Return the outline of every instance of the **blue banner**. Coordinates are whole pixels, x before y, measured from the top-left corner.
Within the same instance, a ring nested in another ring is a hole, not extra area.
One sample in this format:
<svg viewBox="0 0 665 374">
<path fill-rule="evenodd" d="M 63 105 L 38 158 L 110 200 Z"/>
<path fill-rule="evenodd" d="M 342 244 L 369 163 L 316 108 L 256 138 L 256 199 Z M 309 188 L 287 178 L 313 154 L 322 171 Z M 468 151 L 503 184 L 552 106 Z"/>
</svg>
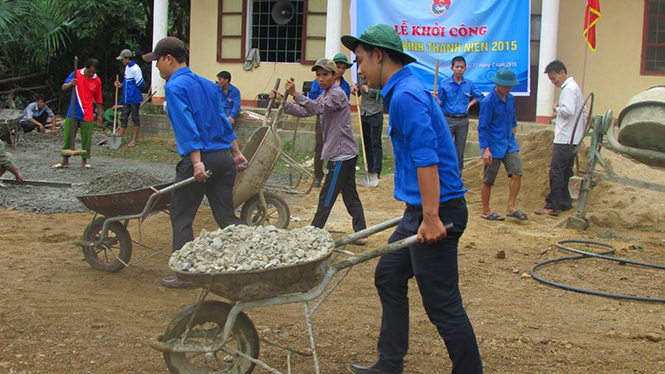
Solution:
<svg viewBox="0 0 665 374">
<path fill-rule="evenodd" d="M 379 1 L 363 0 L 351 0 L 351 30 L 354 35 L 358 35 L 374 24 L 383 23 L 394 27 L 402 39 L 405 52 L 416 58 L 418 62 L 408 65 L 416 76 L 431 90 L 433 88 L 436 60 L 440 59 L 439 82 L 453 75 L 450 66 L 452 58 L 459 55 L 463 56 L 467 62 L 465 77 L 470 79 L 484 92 L 489 92 L 496 85 L 491 81 L 497 71 L 503 68 L 510 68 L 515 72 L 520 83 L 513 90 L 514 96 L 529 96 L 530 90 L 530 0 L 383 0 Z"/>
</svg>

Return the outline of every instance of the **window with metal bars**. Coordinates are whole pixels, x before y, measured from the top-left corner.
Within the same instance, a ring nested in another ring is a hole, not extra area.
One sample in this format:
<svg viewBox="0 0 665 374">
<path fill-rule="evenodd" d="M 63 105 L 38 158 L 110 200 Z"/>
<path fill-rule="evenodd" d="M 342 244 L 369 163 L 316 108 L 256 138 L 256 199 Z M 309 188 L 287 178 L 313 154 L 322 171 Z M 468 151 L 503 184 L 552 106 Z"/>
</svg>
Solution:
<svg viewBox="0 0 665 374">
<path fill-rule="evenodd" d="M 665 75 L 665 0 L 645 0 L 644 27 L 641 72 L 644 75 Z"/>
<path fill-rule="evenodd" d="M 251 11 L 250 19 L 251 19 L 249 40 L 252 48 L 259 48 L 262 60 L 270 62 L 284 62 L 301 63 L 303 48 L 302 42 L 304 16 L 303 12 L 304 6 L 304 0 L 291 0 L 295 10 L 293 18 L 286 24 L 282 25 L 276 24 L 272 18 L 272 10 L 278 0 L 249 0 L 252 2 L 250 7 Z"/>
</svg>

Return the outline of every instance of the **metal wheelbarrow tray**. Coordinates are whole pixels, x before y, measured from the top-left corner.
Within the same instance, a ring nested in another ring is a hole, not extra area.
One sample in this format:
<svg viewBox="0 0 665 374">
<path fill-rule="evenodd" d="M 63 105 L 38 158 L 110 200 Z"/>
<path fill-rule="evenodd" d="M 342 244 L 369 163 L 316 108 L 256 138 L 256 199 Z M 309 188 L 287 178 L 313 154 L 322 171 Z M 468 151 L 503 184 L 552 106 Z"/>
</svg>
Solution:
<svg viewBox="0 0 665 374">
<path fill-rule="evenodd" d="M 178 278 L 192 282 L 193 286 L 197 288 L 209 288 L 211 292 L 229 300 L 240 301 L 248 301 L 269 298 L 281 295 L 307 291 L 315 287 L 325 276 L 331 262 L 333 253 L 332 251 L 325 256 L 304 262 L 291 265 L 258 270 L 225 272 L 210 274 L 195 273 L 176 271 Z"/>
<path fill-rule="evenodd" d="M 140 213 L 144 210 L 146 203 L 150 197 L 156 190 L 160 190 L 172 185 L 174 183 L 165 183 L 154 187 L 150 187 L 131 191 L 110 194 L 88 195 L 77 196 L 78 200 L 89 209 L 104 216 L 111 217 L 129 215 Z M 168 208 L 171 202 L 171 194 L 164 194 L 154 204 L 152 210 L 163 210 Z"/>
</svg>

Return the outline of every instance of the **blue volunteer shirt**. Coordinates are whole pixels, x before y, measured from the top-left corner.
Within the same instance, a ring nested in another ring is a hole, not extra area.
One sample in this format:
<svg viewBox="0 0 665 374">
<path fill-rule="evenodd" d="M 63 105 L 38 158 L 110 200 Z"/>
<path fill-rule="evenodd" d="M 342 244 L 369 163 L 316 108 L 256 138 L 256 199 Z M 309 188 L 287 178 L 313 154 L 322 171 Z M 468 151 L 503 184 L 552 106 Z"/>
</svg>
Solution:
<svg viewBox="0 0 665 374">
<path fill-rule="evenodd" d="M 417 176 L 417 168 L 437 165 L 440 185 L 440 203 L 464 196 L 466 192 L 459 174 L 457 154 L 450 131 L 436 100 L 408 68 L 404 68 L 392 76 L 381 91 L 385 103 L 389 111 L 389 119 L 388 134 L 391 138 L 394 150 L 395 164 L 394 182 L 395 186 L 394 198 L 412 205 L 422 205 L 422 201 Z"/>
<path fill-rule="evenodd" d="M 122 85 L 123 93 L 122 99 L 118 103 L 119 105 L 130 104 L 134 105 L 139 104 L 143 101 L 142 91 L 145 87 L 145 82 L 140 68 L 135 61 L 130 61 L 125 68 L 123 86 Z"/>
<path fill-rule="evenodd" d="M 238 88 L 229 83 L 228 89 L 228 93 L 224 93 L 223 89 L 218 82 L 215 84 L 218 90 L 218 95 L 225 113 L 227 117 L 231 117 L 235 120 L 240 112 L 241 106 L 241 96 L 240 92 Z"/>
<path fill-rule="evenodd" d="M 312 100 L 316 99 L 319 95 L 323 93 L 325 90 L 321 88 L 317 80 L 315 79 L 310 90 L 308 94 L 308 98 Z M 340 81 L 339 86 L 345 93 L 348 99 L 350 99 L 350 87 L 349 83 L 345 81 L 344 77 L 341 77 Z"/>
<path fill-rule="evenodd" d="M 452 115 L 469 114 L 467 109 L 469 102 L 473 99 L 480 101 L 484 98 L 483 94 L 472 81 L 465 78 L 459 83 L 454 80 L 453 75 L 443 81 L 440 86 L 438 92 L 438 97 L 441 102 L 441 106 L 445 115 Z"/>
<path fill-rule="evenodd" d="M 508 94 L 504 102 L 494 89 L 483 100 L 481 103 L 478 128 L 479 144 L 481 150 L 489 147 L 491 153 L 494 158 L 502 159 L 507 153 L 519 151 L 519 147 L 513 132 L 513 128 L 517 127 L 517 123 L 515 111 L 515 100 L 512 94 Z"/>
<path fill-rule="evenodd" d="M 194 151 L 199 150 L 206 152 L 228 149 L 232 147 L 232 142 L 236 137 L 230 123 L 225 115 L 214 83 L 192 72 L 188 66 L 176 71 L 165 84 L 165 94 L 168 105 L 167 114 L 174 130 L 179 154 L 183 157 Z"/>
</svg>

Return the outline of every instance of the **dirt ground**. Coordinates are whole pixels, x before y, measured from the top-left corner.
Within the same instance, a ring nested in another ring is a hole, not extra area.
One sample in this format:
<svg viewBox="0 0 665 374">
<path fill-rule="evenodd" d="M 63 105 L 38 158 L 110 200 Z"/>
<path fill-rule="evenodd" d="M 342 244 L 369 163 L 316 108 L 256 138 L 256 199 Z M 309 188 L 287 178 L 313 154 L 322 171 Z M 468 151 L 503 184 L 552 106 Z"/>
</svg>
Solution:
<svg viewBox="0 0 665 374">
<path fill-rule="evenodd" d="M 664 264 L 665 219 L 662 195 L 600 182 L 592 193 L 589 211 L 593 226 L 584 233 L 563 228 L 569 212 L 558 217 L 543 217 L 530 214 L 542 206 L 546 192 L 549 153 L 548 135 L 536 135 L 523 146 L 524 182 L 517 206 L 531 216 L 528 221 L 491 222 L 480 219 L 479 183 L 481 166 L 475 160 L 465 168 L 470 221 L 459 247 L 460 286 L 464 302 L 476 332 L 486 373 L 665 373 L 665 340 L 651 341 L 665 336 L 665 304 L 614 300 L 564 291 L 521 276 L 538 262 L 567 255 L 553 247 L 556 241 L 566 239 L 599 240 L 616 246 L 619 256 L 634 260 Z M 167 373 L 162 355 L 148 346 L 148 339 L 161 332 L 178 311 L 195 301 L 197 290 L 169 290 L 159 286 L 159 279 L 170 274 L 167 256 L 156 257 L 115 274 L 93 270 L 83 259 L 80 248 L 74 245 L 93 216 L 90 212 L 80 213 L 40 214 L 5 207 L 0 214 L 0 373 Z M 370 363 L 375 359 L 381 307 L 372 281 L 376 260 L 356 266 L 313 318 L 323 373 L 343 373 L 348 362 Z M 589 259 L 542 268 L 539 274 L 554 281 L 602 291 L 665 298 L 665 275 L 660 271 Z M 415 281 L 411 285 L 411 342 L 404 372 L 415 374 L 451 372 L 446 348 L 424 312 Z M 301 304 L 254 309 L 247 312 L 262 338 L 305 351 L 309 345 Z M 358 187 L 369 225 L 399 216 L 404 206 L 392 199 L 392 176 L 383 176 L 377 189 Z M 160 213 L 147 219 L 142 228 L 143 243 L 155 249 L 171 248 L 169 216 Z M 305 226 L 313 215 L 317 200 L 316 190 L 310 195 L 289 197 L 293 227 Z M 340 198 L 326 227 L 338 236 L 351 231 L 350 220 Z M 619 170 L 662 181 L 659 172 L 612 155 L 611 162 Z M 286 352 L 262 343 L 260 358 L 282 371 L 286 369 Z M 503 215 L 507 194 L 507 179 L 498 177 L 491 205 Z M 216 228 L 208 207 L 200 208 L 194 231 Z M 385 244 L 390 232 L 374 235 L 366 247 L 351 246 L 346 248 L 358 253 Z M 310 357 L 293 356 L 294 373 L 314 373 Z M 133 263 L 151 252 L 134 246 Z M 138 240 L 139 233 L 135 222 L 129 226 L 133 240 Z M 111 165 L 105 159 L 97 158 L 96 165 Z M 497 258 L 497 251 L 505 251 L 505 259 Z M 628 249 L 636 244 L 643 249 Z M 256 373 L 267 372 L 257 367 Z"/>
</svg>

